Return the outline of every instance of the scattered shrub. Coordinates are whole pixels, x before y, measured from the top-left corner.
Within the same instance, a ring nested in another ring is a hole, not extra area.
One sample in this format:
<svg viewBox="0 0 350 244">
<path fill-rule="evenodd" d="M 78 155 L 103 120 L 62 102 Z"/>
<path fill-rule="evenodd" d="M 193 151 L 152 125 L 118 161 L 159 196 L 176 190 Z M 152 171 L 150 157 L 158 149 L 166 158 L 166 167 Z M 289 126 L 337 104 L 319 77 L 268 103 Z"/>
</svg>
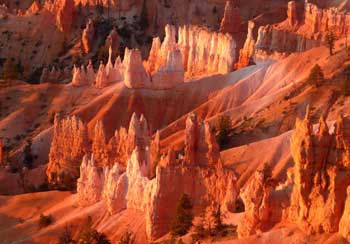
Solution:
<svg viewBox="0 0 350 244">
<path fill-rule="evenodd" d="M 38 225 L 39 229 L 45 228 L 46 227 L 52 224 L 53 222 L 52 216 L 51 215 L 47 215 L 47 216 L 43 214 L 41 214 L 39 218 Z"/>
</svg>

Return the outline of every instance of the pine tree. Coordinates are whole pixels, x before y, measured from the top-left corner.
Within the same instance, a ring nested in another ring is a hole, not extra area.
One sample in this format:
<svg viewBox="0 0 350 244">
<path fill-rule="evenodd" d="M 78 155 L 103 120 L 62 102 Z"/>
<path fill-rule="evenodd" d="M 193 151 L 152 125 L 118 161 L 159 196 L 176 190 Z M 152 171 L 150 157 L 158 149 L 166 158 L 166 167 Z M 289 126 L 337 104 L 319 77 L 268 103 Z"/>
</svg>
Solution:
<svg viewBox="0 0 350 244">
<path fill-rule="evenodd" d="M 111 244 L 111 243 L 107 238 L 105 234 L 99 232 L 92 228 L 92 220 L 91 216 L 88 216 L 88 217 L 82 232 L 81 233 L 77 243 L 80 244 Z"/>
<path fill-rule="evenodd" d="M 33 164 L 33 158 L 31 149 L 32 143 L 31 139 L 28 139 L 26 142 L 26 144 L 24 148 L 24 160 L 23 164 L 28 168 L 32 168 Z"/>
<path fill-rule="evenodd" d="M 213 211 L 212 216 L 213 214 L 214 224 L 214 228 L 215 232 L 220 232 L 223 228 L 224 226 L 222 222 L 221 205 L 217 205 L 219 206 Z"/>
<path fill-rule="evenodd" d="M 11 59 L 8 58 L 3 65 L 3 79 L 9 83 L 10 83 L 10 81 L 18 78 L 18 73 L 17 66 L 13 63 Z"/>
<path fill-rule="evenodd" d="M 308 83 L 313 86 L 319 87 L 323 82 L 324 80 L 324 76 L 323 72 L 321 68 L 317 63 L 311 70 L 308 79 Z"/>
<path fill-rule="evenodd" d="M 328 32 L 325 38 L 326 43 L 329 49 L 330 56 L 331 55 L 333 55 L 334 45 L 335 40 L 335 36 L 334 36 L 333 32 Z"/>
<path fill-rule="evenodd" d="M 184 235 L 188 232 L 192 225 L 193 218 L 193 214 L 192 211 L 193 207 L 189 197 L 187 194 L 183 193 L 180 198 L 176 208 L 176 213 L 171 225 L 171 231 L 172 235 L 176 236 L 180 236 Z"/>
<path fill-rule="evenodd" d="M 217 129 L 218 132 L 217 137 L 217 141 L 221 149 L 225 147 L 228 143 L 230 140 L 229 136 L 231 129 L 231 121 L 230 117 L 226 116 L 221 116 L 218 122 Z"/>
<path fill-rule="evenodd" d="M 344 96 L 348 96 L 350 92 L 350 65 L 347 65 L 344 69 L 344 77 L 342 83 L 342 93 Z"/>
</svg>

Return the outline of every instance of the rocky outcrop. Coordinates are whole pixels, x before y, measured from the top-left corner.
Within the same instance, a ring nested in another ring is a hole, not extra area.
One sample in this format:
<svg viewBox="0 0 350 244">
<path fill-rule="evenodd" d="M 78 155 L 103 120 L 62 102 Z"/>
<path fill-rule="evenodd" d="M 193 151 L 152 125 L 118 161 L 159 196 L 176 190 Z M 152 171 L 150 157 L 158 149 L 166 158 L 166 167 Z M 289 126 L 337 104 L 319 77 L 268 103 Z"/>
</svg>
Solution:
<svg viewBox="0 0 350 244">
<path fill-rule="evenodd" d="M 245 209 L 244 215 L 241 222 L 239 223 L 237 232 L 239 237 L 242 237 L 251 235 L 265 231 L 272 227 L 275 223 L 281 220 L 282 214 L 281 208 L 282 208 L 283 199 L 279 199 L 275 196 L 273 191 L 275 186 L 275 180 L 271 177 L 272 173 L 270 168 L 268 165 L 264 165 L 264 168 L 255 172 L 253 179 L 241 192 L 240 195 L 244 203 Z"/>
<path fill-rule="evenodd" d="M 118 33 L 115 28 L 113 28 L 107 37 L 105 43 L 105 47 L 111 47 L 112 50 L 119 50 L 119 37 Z"/>
<path fill-rule="evenodd" d="M 141 53 L 139 50 L 135 49 L 129 50 L 131 49 L 126 48 L 124 57 L 123 64 L 125 68 L 124 75 L 124 83 L 126 87 L 131 88 L 148 88 L 153 87 L 151 83 L 150 78 L 145 69 L 142 62 Z"/>
<path fill-rule="evenodd" d="M 296 26 L 294 25 L 298 24 L 298 16 L 296 3 L 295 1 L 292 1 L 288 2 L 288 8 L 287 12 L 288 22 L 290 26 Z"/>
<path fill-rule="evenodd" d="M 102 196 L 103 182 L 104 181 L 103 176 L 104 176 L 99 168 L 95 165 L 95 161 L 92 155 L 90 160 L 87 155 L 85 155 L 82 162 L 80 166 L 80 177 L 77 181 L 77 189 L 79 204 L 82 206 L 87 206 L 95 203 L 101 200 Z"/>
<path fill-rule="evenodd" d="M 305 27 L 309 31 L 309 35 L 313 35 L 315 39 L 316 38 L 323 38 L 330 30 L 335 36 L 339 37 L 343 36 L 349 33 L 350 27 L 349 21 L 350 19 L 350 14 L 339 11 L 335 8 L 326 9 L 322 9 L 318 7 L 314 4 L 306 2 L 305 4 L 304 21 Z"/>
<path fill-rule="evenodd" d="M 320 118 L 317 132 L 314 131 L 310 118 L 310 113 L 308 109 L 304 120 L 297 119 L 295 129 L 291 138 L 291 153 L 295 163 L 291 176 L 286 183 L 274 189 L 269 186 L 268 191 L 260 186 L 265 182 L 259 173 L 241 195 L 245 205 L 246 212 L 238 229 L 240 236 L 245 236 L 270 229 L 276 222 L 292 222 L 308 233 L 334 233 L 338 232 L 349 239 L 349 202 L 348 190 L 350 185 L 349 150 L 350 141 L 348 137 L 350 129 L 350 122 L 348 118 L 339 117 L 335 124 L 334 133 L 331 134 L 323 117 Z M 264 202 L 265 195 L 270 195 L 269 201 Z M 264 220 L 266 214 L 270 217 Z"/>
<path fill-rule="evenodd" d="M 112 214 L 117 213 L 124 209 L 136 209 L 145 212 L 146 230 L 149 239 L 155 239 L 168 232 L 170 224 L 175 212 L 177 202 L 180 196 L 184 192 L 190 196 L 195 209 L 195 213 L 201 213 L 208 206 L 220 204 L 225 211 L 232 210 L 237 196 L 236 183 L 236 177 L 233 171 L 225 168 L 220 162 L 218 147 L 209 127 L 206 123 L 199 121 L 195 115 L 191 115 L 186 126 L 186 147 L 184 157 L 170 149 L 167 155 L 160 158 L 157 155 L 159 151 L 159 133 L 151 143 L 148 134 L 147 123 L 143 116 L 139 119 L 134 114 L 129 126 L 127 143 L 122 143 L 133 150 L 127 161 L 126 169 L 118 163 L 105 167 L 103 177 L 103 187 L 101 199 L 95 191 L 100 188 L 101 174 L 97 174 L 93 163 L 85 158 L 81 168 L 81 176 L 88 181 L 82 179 L 77 182 L 82 187 L 78 187 L 78 202 L 83 206 L 91 204 L 99 199 L 103 200 L 108 211 Z M 155 177 L 151 177 L 152 159 L 157 157 L 159 161 L 156 165 Z M 90 192 L 95 196 L 88 200 L 81 194 Z M 189 158 L 194 161 L 187 162 Z M 88 174 L 93 175 L 89 179 Z"/>
<path fill-rule="evenodd" d="M 249 21 L 248 24 L 248 32 L 246 40 L 243 47 L 240 51 L 239 59 L 236 65 L 236 68 L 239 69 L 250 65 L 254 63 L 253 58 L 254 58 L 255 48 L 255 40 L 253 34 L 255 24 L 253 21 Z"/>
<path fill-rule="evenodd" d="M 58 29 L 62 32 L 66 34 L 70 32 L 72 26 L 73 20 L 74 11 L 75 9 L 74 0 L 58 0 L 56 3 L 57 14 L 56 15 L 56 24 Z"/>
<path fill-rule="evenodd" d="M 25 15 L 28 16 L 35 14 L 39 12 L 41 8 L 40 3 L 36 0 L 34 1 L 33 1 L 32 5 L 26 10 Z"/>
<path fill-rule="evenodd" d="M 82 41 L 81 39 L 82 45 L 82 49 L 85 54 L 91 53 L 90 52 L 92 48 L 93 42 L 93 41 L 95 33 L 94 25 L 91 19 L 90 18 L 86 25 L 85 29 L 83 30 L 82 37 Z"/>
<path fill-rule="evenodd" d="M 290 54 L 296 52 L 303 52 L 312 48 L 320 45 L 322 41 L 307 38 L 306 36 L 284 29 L 278 29 L 271 25 L 266 25 L 268 26 L 263 26 L 259 27 L 258 34 L 258 38 L 255 47 L 256 51 L 257 50 L 256 54 L 260 55 L 269 54 L 279 53 L 284 54 Z"/>
<path fill-rule="evenodd" d="M 90 149 L 86 126 L 77 116 L 69 116 L 65 118 L 61 118 L 59 114 L 57 114 L 54 121 L 53 138 L 51 144 L 49 156 L 49 161 L 46 172 L 49 183 L 55 186 L 70 188 L 74 186 L 79 175 L 79 168 L 82 159 L 85 154 L 90 151 Z"/>
<path fill-rule="evenodd" d="M 181 26 L 178 31 L 178 47 L 181 51 L 185 70 L 188 78 L 197 76 L 201 76 L 213 74 L 226 74 L 233 71 L 234 65 L 236 58 L 235 54 L 236 44 L 233 38 L 228 34 L 217 33 L 209 31 L 208 29 L 196 26 Z"/>
<path fill-rule="evenodd" d="M 97 73 L 96 78 L 95 86 L 99 88 L 103 88 L 111 84 L 119 82 L 123 80 L 123 67 L 121 64 L 120 57 L 117 58 L 114 64 L 113 65 L 112 58 L 112 48 L 109 48 L 109 56 L 107 64 L 105 65 L 101 62 Z"/>
<path fill-rule="evenodd" d="M 235 34 L 240 32 L 241 23 L 240 10 L 238 6 L 236 6 L 235 2 L 231 0 L 230 0 L 226 2 L 225 8 L 224 15 L 221 22 L 220 28 L 220 32 L 225 33 Z"/>
<path fill-rule="evenodd" d="M 48 67 L 44 67 L 42 71 L 42 73 L 40 77 L 40 83 L 47 83 L 45 82 L 52 83 L 58 83 L 63 80 L 68 79 L 70 76 L 71 78 L 71 72 L 68 67 L 63 70 L 57 69 L 53 66 L 50 71 Z"/>
</svg>

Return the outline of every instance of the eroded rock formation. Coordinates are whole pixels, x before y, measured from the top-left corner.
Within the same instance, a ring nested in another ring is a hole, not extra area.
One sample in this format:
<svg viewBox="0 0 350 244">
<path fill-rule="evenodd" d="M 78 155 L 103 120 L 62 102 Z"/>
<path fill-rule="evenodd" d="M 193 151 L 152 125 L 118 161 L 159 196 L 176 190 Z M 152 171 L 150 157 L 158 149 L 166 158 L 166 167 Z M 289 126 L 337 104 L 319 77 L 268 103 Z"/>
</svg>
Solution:
<svg viewBox="0 0 350 244">
<path fill-rule="evenodd" d="M 236 44 L 233 38 L 227 34 L 218 33 L 209 31 L 208 29 L 196 26 L 185 26 L 179 27 L 178 34 L 178 47 L 181 51 L 185 70 L 187 77 L 201 76 L 213 74 L 225 74 L 233 71 L 234 65 L 236 59 L 235 54 Z"/>
<path fill-rule="evenodd" d="M 55 7 L 57 10 L 56 18 L 56 22 L 58 29 L 62 32 L 66 34 L 70 32 L 72 26 L 75 7 L 74 0 L 60 0 L 55 2 L 56 6 Z"/>
<path fill-rule="evenodd" d="M 241 23 L 240 10 L 238 6 L 236 6 L 235 2 L 231 0 L 230 0 L 226 2 L 224 14 L 220 27 L 220 31 L 224 33 L 228 33 L 232 34 L 239 33 L 240 31 Z"/>
<path fill-rule="evenodd" d="M 71 72 L 67 66 L 64 70 L 57 69 L 53 66 L 51 69 L 51 71 L 48 67 L 44 67 L 42 71 L 42 73 L 40 77 L 40 83 L 47 83 L 45 82 L 53 83 L 57 83 L 70 77 L 71 77 Z"/>
<path fill-rule="evenodd" d="M 69 116 L 65 118 L 61 118 L 59 114 L 57 114 L 54 121 L 53 138 L 51 144 L 49 156 L 49 161 L 46 173 L 47 174 L 49 183 L 61 187 L 67 187 L 69 188 L 75 185 L 76 180 L 79 176 L 79 169 L 83 156 L 90 151 L 86 125 L 76 116 Z"/>
<path fill-rule="evenodd" d="M 185 155 L 177 154 L 171 148 L 167 155 L 162 157 L 156 165 L 155 178 L 151 177 L 152 158 L 160 158 L 152 153 L 159 152 L 159 135 L 155 136 L 153 142 L 149 142 L 147 123 L 143 116 L 139 119 L 134 114 L 130 123 L 128 134 L 128 147 L 133 149 L 131 155 L 129 155 L 126 167 L 118 163 L 105 167 L 104 173 L 97 173 L 94 163 L 85 158 L 81 168 L 81 179 L 77 180 L 80 185 L 78 195 L 91 192 L 95 196 L 86 201 L 84 195 L 77 201 L 83 206 L 91 204 L 100 200 L 104 201 L 108 210 L 111 214 L 117 213 L 124 209 L 137 209 L 144 212 L 146 217 L 146 231 L 149 238 L 154 239 L 163 235 L 169 231 L 169 226 L 175 212 L 176 204 L 180 196 L 184 192 L 190 196 L 196 213 L 200 213 L 208 206 L 220 204 L 225 211 L 233 209 L 237 194 L 236 185 L 236 177 L 233 171 L 223 167 L 219 159 L 219 149 L 207 123 L 198 120 L 195 115 L 191 115 L 186 126 L 186 142 Z M 94 192 L 103 184 L 102 197 Z M 99 178 L 104 180 L 102 184 L 92 184 L 92 182 L 99 182 Z M 88 173 L 94 177 L 87 178 Z"/>
<path fill-rule="evenodd" d="M 240 51 L 239 59 L 236 65 L 236 68 L 239 69 L 245 67 L 254 63 L 253 58 L 254 58 L 255 48 L 255 40 L 253 35 L 253 31 L 255 26 L 255 24 L 253 21 L 249 21 L 248 24 L 248 32 L 246 40 L 243 47 Z"/>
<path fill-rule="evenodd" d="M 268 191 L 261 186 L 265 184 L 264 177 L 258 173 L 253 181 L 247 187 L 241 195 L 246 207 L 246 211 L 243 220 L 238 229 L 240 236 L 245 236 L 256 233 L 256 231 L 264 231 L 269 229 L 275 223 L 282 221 L 295 223 L 308 233 L 333 233 L 338 232 L 346 238 L 349 238 L 349 203 L 348 190 L 350 183 L 349 153 L 350 145 L 349 135 L 350 127 L 350 120 L 347 118 L 339 117 L 335 124 L 334 133 L 330 133 L 325 119 L 321 116 L 317 132 L 314 132 L 310 118 L 309 109 L 304 119 L 296 121 L 296 127 L 291 138 L 291 151 L 295 164 L 291 176 L 287 182 L 282 186 L 274 189 L 268 187 Z M 264 204 L 265 195 L 276 196 L 271 198 L 268 202 Z M 262 217 L 267 215 L 265 210 L 274 210 L 269 212 L 268 222 Z"/>
<path fill-rule="evenodd" d="M 91 19 L 90 18 L 86 25 L 85 29 L 83 30 L 82 37 L 82 48 L 83 52 L 87 54 L 91 51 L 92 45 L 94 40 L 93 40 L 95 33 L 94 25 Z"/>
</svg>

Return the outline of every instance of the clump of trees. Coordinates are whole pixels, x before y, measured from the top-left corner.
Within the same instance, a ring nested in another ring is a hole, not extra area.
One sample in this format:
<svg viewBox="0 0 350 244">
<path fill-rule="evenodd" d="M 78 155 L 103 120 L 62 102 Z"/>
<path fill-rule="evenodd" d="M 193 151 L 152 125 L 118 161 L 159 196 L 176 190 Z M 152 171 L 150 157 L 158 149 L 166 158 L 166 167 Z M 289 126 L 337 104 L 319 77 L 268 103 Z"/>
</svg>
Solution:
<svg viewBox="0 0 350 244">
<path fill-rule="evenodd" d="M 232 127 L 232 123 L 230 117 L 228 116 L 221 116 L 217 124 L 216 129 L 217 133 L 216 138 L 219 145 L 221 149 L 225 148 L 225 146 L 227 146 L 230 140 L 230 135 Z"/>
<path fill-rule="evenodd" d="M 193 239 L 197 241 L 204 239 L 208 237 L 222 237 L 227 236 L 230 232 L 235 232 L 236 230 L 236 226 L 227 225 L 223 223 L 223 215 L 221 209 L 221 205 L 217 205 L 210 210 L 212 211 L 208 211 L 204 213 L 203 213 L 198 222 L 194 227 L 194 233 L 192 236 Z"/>
<path fill-rule="evenodd" d="M 313 86 L 318 87 L 324 82 L 324 74 L 322 68 L 317 64 L 315 64 L 311 70 L 309 76 L 307 80 L 308 83 Z"/>
<path fill-rule="evenodd" d="M 336 39 L 333 33 L 334 32 L 328 32 L 326 36 L 325 35 L 325 39 L 327 46 L 328 46 L 330 55 L 333 55 L 334 45 Z"/>
<path fill-rule="evenodd" d="M 172 222 L 171 225 L 171 234 L 174 236 L 181 236 L 187 234 L 191 227 L 192 227 L 193 215 L 193 206 L 189 197 L 187 194 L 183 193 L 180 197 L 176 208 L 176 212 Z"/>
<path fill-rule="evenodd" d="M 110 239 L 109 241 L 105 234 L 99 232 L 92 227 L 92 220 L 91 216 L 88 216 L 82 228 L 82 230 L 79 235 L 77 240 L 74 240 L 71 228 L 70 229 L 67 225 L 64 230 L 64 231 L 59 237 L 59 244 L 111 244 Z"/>
</svg>

